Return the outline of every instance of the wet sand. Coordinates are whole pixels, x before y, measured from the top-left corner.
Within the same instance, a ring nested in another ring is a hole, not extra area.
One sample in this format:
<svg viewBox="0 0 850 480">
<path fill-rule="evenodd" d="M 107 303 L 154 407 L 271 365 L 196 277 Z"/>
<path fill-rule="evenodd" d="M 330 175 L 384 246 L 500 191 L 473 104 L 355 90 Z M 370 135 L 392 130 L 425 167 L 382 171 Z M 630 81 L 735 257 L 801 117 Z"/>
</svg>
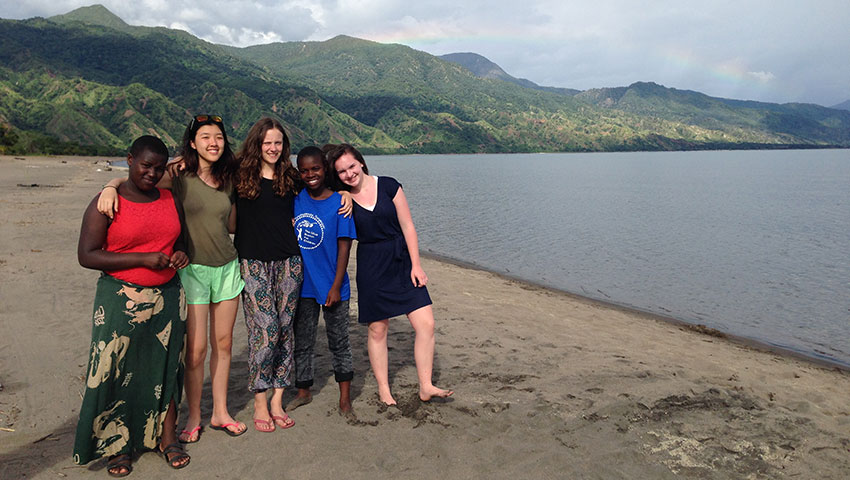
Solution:
<svg viewBox="0 0 850 480">
<path fill-rule="evenodd" d="M 229 400 L 232 415 L 249 425 L 248 433 L 235 439 L 207 428 L 199 443 L 188 446 L 192 465 L 175 473 L 153 452 L 139 456 L 131 478 L 158 478 L 173 474 L 185 478 L 281 477 L 286 478 L 383 478 L 435 476 L 457 478 L 694 478 L 717 479 L 762 478 L 845 479 L 850 471 L 850 377 L 846 371 L 748 345 L 651 315 L 592 301 L 447 262 L 424 259 L 438 324 L 434 382 L 457 392 L 450 401 L 422 403 L 417 398 L 412 329 L 404 317 L 390 322 L 390 375 L 399 408 L 379 405 L 366 351 L 365 328 L 358 325 L 353 301 L 351 333 L 356 373 L 352 386 L 356 421 L 343 419 L 336 411 L 337 393 L 321 323 L 317 345 L 317 375 L 313 402 L 290 412 L 297 426 L 267 434 L 251 429 L 252 395 L 246 390 L 247 342 L 241 312 L 234 333 L 234 357 Z M 95 279 L 99 273 L 78 266 L 76 248 L 82 211 L 104 182 L 124 172 L 105 171 L 102 157 L 0 157 L 0 461 L 0 478 L 107 478 L 100 462 L 78 467 L 70 460 L 73 438 L 84 382 Z M 211 408 L 207 383 L 203 407 L 206 425 Z"/>
</svg>

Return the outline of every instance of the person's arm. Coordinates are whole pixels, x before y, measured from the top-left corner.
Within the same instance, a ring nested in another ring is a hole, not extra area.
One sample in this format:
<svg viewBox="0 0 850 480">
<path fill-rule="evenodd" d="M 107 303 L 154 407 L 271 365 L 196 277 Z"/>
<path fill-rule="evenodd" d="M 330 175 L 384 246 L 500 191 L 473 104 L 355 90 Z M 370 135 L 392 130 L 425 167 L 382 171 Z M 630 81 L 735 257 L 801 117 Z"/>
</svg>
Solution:
<svg viewBox="0 0 850 480">
<path fill-rule="evenodd" d="M 104 185 L 100 194 L 98 197 L 97 208 L 98 212 L 109 217 L 111 220 L 118 211 L 118 188 L 128 179 L 124 178 L 114 178 Z"/>
<path fill-rule="evenodd" d="M 412 283 L 417 287 L 421 287 L 426 285 L 428 280 L 427 276 L 421 266 L 418 245 L 418 237 L 415 229 L 407 200 L 402 188 L 401 189 L 400 185 L 393 200 L 397 213 L 397 215 L 408 250 L 412 265 L 411 275 L 410 273 Z"/>
<path fill-rule="evenodd" d="M 343 190 L 338 192 L 342 198 L 340 203 L 341 207 L 339 209 L 337 213 L 342 215 L 346 218 L 348 218 L 352 215 L 353 207 L 353 201 L 350 192 Z"/>
<path fill-rule="evenodd" d="M 337 258 L 336 270 L 333 283 L 327 295 L 325 306 L 331 306 L 341 301 L 341 289 L 348 264 L 351 249 L 352 239 L 347 237 L 338 237 L 337 242 L 338 251 Z"/>
<path fill-rule="evenodd" d="M 170 260 L 168 256 L 161 252 L 137 253 L 124 253 L 108 252 L 102 249 L 107 236 L 108 224 L 108 218 L 97 210 L 98 197 L 95 197 L 90 203 L 85 212 L 83 218 L 78 245 L 78 260 L 81 266 L 92 269 L 105 271 L 120 270 L 138 267 L 145 267 L 158 270 L 169 266 Z"/>
<path fill-rule="evenodd" d="M 181 228 L 180 234 L 176 240 L 174 245 L 173 252 L 170 258 L 170 267 L 176 269 L 181 269 L 185 267 L 189 264 L 189 260 L 187 254 L 188 243 L 186 237 L 185 221 L 184 212 L 182 207 L 182 203 L 178 200 L 176 196 L 172 196 L 178 215 Z"/>
<path fill-rule="evenodd" d="M 229 215 L 227 225 L 228 233 L 232 234 L 236 234 L 237 216 L 237 210 L 235 202 L 231 207 L 231 211 Z"/>
<path fill-rule="evenodd" d="M 185 170 L 185 163 L 181 155 L 173 159 L 167 163 L 166 168 L 168 174 L 172 177 L 178 176 L 181 172 Z M 165 186 L 161 188 L 166 188 Z"/>
</svg>

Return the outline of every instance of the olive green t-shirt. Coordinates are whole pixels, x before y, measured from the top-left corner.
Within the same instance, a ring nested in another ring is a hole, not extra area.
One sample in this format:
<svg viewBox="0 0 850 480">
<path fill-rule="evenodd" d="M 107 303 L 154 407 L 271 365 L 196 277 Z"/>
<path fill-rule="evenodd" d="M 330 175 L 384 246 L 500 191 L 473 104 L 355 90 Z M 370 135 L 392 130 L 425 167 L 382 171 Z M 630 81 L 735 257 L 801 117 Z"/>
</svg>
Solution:
<svg viewBox="0 0 850 480">
<path fill-rule="evenodd" d="M 227 229 L 228 222 L 234 197 L 230 185 L 222 191 L 212 188 L 195 175 L 183 174 L 172 179 L 172 192 L 182 203 L 185 215 L 188 245 L 188 256 L 191 263 L 215 267 L 224 265 L 238 257 L 237 253 Z"/>
</svg>

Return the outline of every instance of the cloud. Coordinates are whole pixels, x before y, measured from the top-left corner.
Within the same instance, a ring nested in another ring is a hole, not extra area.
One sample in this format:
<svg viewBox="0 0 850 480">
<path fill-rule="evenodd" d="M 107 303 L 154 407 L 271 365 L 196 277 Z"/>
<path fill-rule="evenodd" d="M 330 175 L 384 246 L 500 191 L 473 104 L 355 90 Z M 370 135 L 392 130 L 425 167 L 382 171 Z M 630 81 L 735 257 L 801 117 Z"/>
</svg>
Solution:
<svg viewBox="0 0 850 480">
<path fill-rule="evenodd" d="M 762 83 L 767 83 L 774 79 L 775 79 L 775 75 L 770 72 L 759 71 L 757 72 L 747 72 L 748 75 Z"/>
</svg>

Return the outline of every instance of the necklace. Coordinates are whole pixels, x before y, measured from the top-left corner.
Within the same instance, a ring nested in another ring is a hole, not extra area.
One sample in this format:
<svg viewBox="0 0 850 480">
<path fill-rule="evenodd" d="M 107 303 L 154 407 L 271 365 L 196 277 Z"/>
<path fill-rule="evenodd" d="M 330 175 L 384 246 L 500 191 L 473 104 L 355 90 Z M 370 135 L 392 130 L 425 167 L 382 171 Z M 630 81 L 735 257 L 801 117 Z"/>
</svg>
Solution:
<svg viewBox="0 0 850 480">
<path fill-rule="evenodd" d="M 199 170 L 197 175 L 204 183 L 213 188 L 217 188 L 218 184 L 208 168 L 205 170 Z"/>
</svg>

